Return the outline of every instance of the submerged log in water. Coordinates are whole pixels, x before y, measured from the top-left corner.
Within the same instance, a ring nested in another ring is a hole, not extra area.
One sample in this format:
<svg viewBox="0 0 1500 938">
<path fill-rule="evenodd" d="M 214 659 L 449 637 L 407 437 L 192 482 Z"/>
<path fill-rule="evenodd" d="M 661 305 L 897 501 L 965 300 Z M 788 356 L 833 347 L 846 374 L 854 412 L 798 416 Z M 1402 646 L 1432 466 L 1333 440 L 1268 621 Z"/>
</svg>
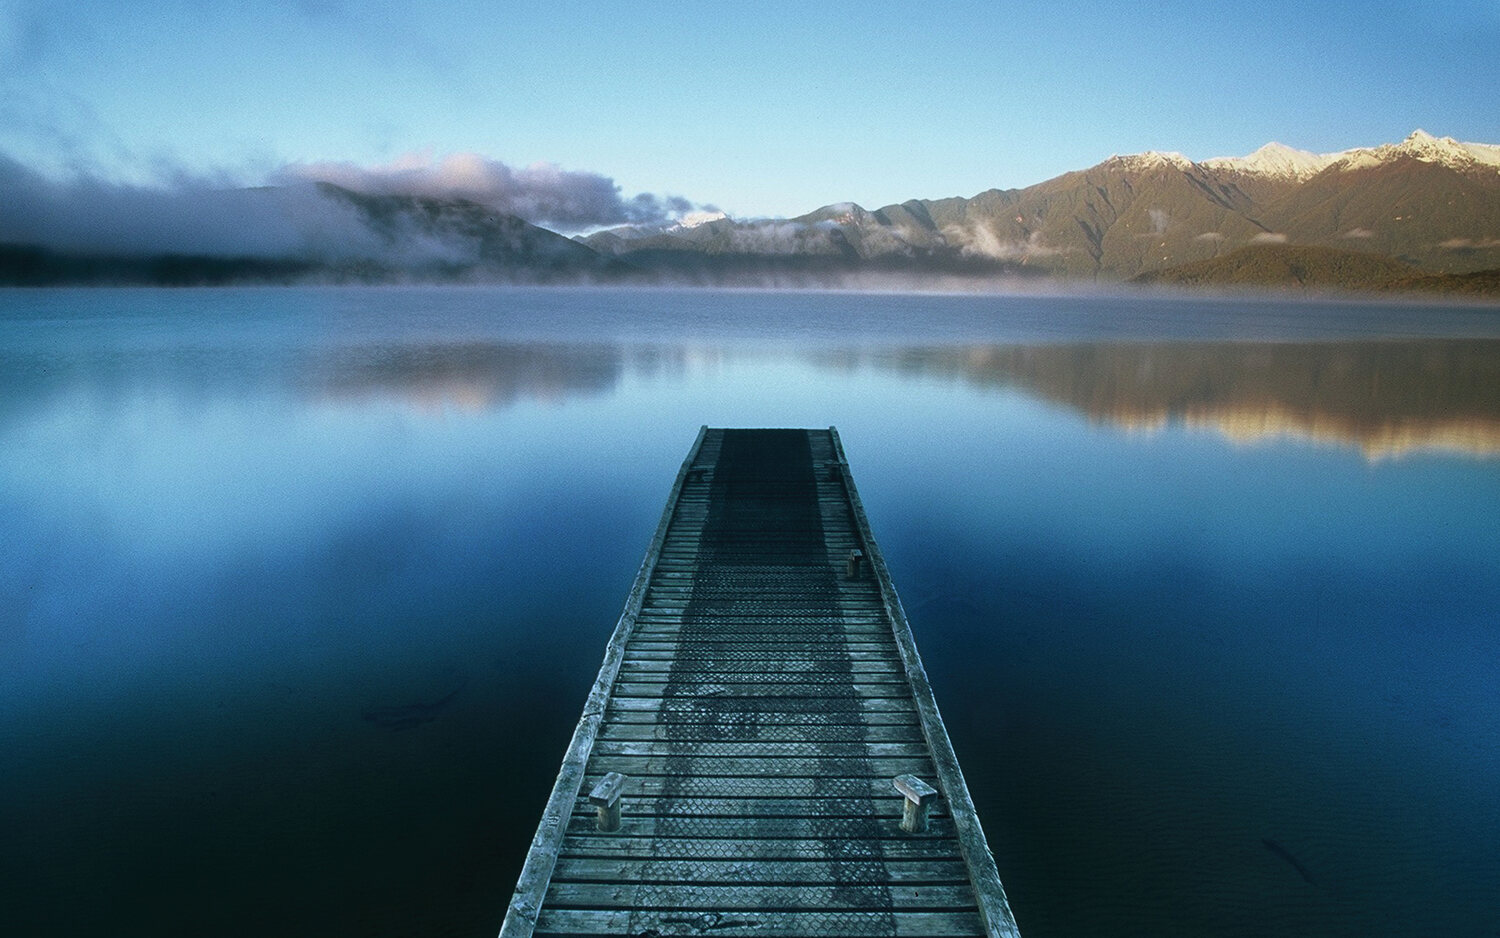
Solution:
<svg viewBox="0 0 1500 938">
<path fill-rule="evenodd" d="M 1307 869 L 1291 852 L 1274 840 L 1262 838 L 1262 843 L 1271 852 L 1291 865 L 1309 885 L 1317 886 L 1316 882 Z"/>
<path fill-rule="evenodd" d="M 365 720 L 385 729 L 398 730 L 409 729 L 435 720 L 439 713 L 449 705 L 464 686 L 460 684 L 442 697 L 427 702 L 421 701 L 400 705 L 367 707 L 361 710 L 361 717 Z"/>
</svg>

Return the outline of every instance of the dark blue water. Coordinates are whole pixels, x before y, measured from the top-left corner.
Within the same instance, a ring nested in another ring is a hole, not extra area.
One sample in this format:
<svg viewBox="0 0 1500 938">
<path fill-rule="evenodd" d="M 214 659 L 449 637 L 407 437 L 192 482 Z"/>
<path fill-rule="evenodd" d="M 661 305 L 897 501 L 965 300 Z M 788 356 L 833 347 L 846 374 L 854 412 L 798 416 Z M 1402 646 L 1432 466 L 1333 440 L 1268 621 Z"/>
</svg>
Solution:
<svg viewBox="0 0 1500 938">
<path fill-rule="evenodd" d="M 891 565 L 1025 935 L 1497 935 L 1500 920 L 1500 315 L 1474 309 L 1147 300 L 677 292 L 330 290 L 0 292 L 0 913 L 14 935 L 493 935 L 555 771 L 677 467 L 700 425 L 839 426 L 877 535 Z"/>
</svg>

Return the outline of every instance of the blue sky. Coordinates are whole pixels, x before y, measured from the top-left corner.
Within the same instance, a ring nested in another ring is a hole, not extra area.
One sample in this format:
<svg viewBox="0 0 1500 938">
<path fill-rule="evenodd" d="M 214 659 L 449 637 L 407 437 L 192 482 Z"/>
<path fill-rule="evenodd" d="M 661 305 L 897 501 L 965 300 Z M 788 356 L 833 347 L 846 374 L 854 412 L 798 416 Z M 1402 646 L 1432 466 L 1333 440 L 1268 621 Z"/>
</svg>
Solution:
<svg viewBox="0 0 1500 938">
<path fill-rule="evenodd" d="M 538 162 L 611 178 L 624 194 L 678 195 L 741 215 L 795 215 L 835 200 L 869 205 L 1025 186 L 1119 153 L 1175 149 L 1194 159 L 1247 153 L 1270 140 L 1320 152 L 1398 141 L 1417 127 L 1463 140 L 1500 143 L 1500 2 L 1492 0 L 1218 3 L 899 2 L 581 3 L 564 0 L 427 4 L 341 0 L 94 3 L 0 0 L 0 154 L 54 179 L 76 173 L 118 182 L 165 182 L 181 176 L 259 183 L 289 164 L 336 162 L 366 168 L 474 153 L 517 169 Z"/>
</svg>

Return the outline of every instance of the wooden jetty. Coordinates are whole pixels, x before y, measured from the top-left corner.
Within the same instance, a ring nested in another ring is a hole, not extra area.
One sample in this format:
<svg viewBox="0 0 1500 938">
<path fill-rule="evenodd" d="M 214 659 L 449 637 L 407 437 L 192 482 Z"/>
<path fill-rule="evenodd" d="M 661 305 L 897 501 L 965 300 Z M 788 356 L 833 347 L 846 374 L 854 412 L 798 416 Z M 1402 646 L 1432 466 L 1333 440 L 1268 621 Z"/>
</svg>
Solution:
<svg viewBox="0 0 1500 938">
<path fill-rule="evenodd" d="M 703 428 L 682 466 L 563 763 L 502 926 L 501 938 L 541 935 L 904 936 L 1020 936 L 898 599 L 858 498 L 836 430 L 728 430 Z"/>
</svg>

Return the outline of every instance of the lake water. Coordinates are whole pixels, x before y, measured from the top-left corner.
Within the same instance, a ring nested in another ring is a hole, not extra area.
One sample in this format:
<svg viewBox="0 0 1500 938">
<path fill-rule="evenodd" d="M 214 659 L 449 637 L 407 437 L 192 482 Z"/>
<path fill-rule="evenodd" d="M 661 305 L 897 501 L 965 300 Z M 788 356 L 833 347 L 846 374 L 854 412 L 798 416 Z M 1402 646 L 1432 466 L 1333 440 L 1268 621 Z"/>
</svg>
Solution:
<svg viewBox="0 0 1500 938">
<path fill-rule="evenodd" d="M 15 935 L 494 935 L 565 746 L 676 471 L 700 426 L 836 426 L 910 618 L 1022 930 L 1028 936 L 1495 936 L 1500 931 L 1500 314 L 1493 310 L 1243 301 L 668 291 L 335 289 L 0 291 L 0 916 Z"/>
</svg>

